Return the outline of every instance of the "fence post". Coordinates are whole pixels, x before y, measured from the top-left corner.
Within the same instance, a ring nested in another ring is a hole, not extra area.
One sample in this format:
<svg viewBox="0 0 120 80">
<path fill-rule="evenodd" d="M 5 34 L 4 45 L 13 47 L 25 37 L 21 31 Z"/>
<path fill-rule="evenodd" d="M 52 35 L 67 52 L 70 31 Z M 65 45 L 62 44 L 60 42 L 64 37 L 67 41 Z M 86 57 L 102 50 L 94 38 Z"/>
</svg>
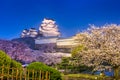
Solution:
<svg viewBox="0 0 120 80">
<path fill-rule="evenodd" d="M 36 74 L 38 74 L 36 70 L 34 73 L 34 79 L 37 80 L 38 76 L 37 78 L 38 75 Z"/>
<path fill-rule="evenodd" d="M 11 73 L 12 77 L 12 80 L 13 80 L 13 71 L 14 73 L 13 68 L 12 66 L 12 75 Z"/>
<path fill-rule="evenodd" d="M 34 70 L 32 70 L 32 80 L 34 80 Z"/>
<path fill-rule="evenodd" d="M 22 75 L 23 69 L 20 68 L 19 71 L 20 69 L 20 80 L 22 80 Z"/>
<path fill-rule="evenodd" d="M 41 80 L 41 69 L 39 72 L 39 80 Z"/>
<path fill-rule="evenodd" d="M 1 80 L 3 80 L 4 76 L 4 64 L 2 67 L 2 75 L 1 78 L 2 76 Z"/>
<path fill-rule="evenodd" d="M 16 80 L 18 80 L 18 68 L 16 68 Z"/>
<path fill-rule="evenodd" d="M 25 80 L 26 80 L 26 68 L 24 68 L 24 76 Z"/>
<path fill-rule="evenodd" d="M 49 80 L 50 80 L 50 71 L 49 73 Z"/>
<path fill-rule="evenodd" d="M 46 71 L 46 80 L 48 80 L 48 71 Z"/>
<path fill-rule="evenodd" d="M 28 76 L 27 80 L 29 80 L 29 70 L 27 70 L 27 78 Z"/>
<path fill-rule="evenodd" d="M 42 73 L 42 80 L 44 80 L 44 70 Z"/>
<path fill-rule="evenodd" d="M 9 80 L 9 73 L 10 67 L 9 66 L 7 67 L 8 71 L 7 76 L 7 80 Z"/>
</svg>

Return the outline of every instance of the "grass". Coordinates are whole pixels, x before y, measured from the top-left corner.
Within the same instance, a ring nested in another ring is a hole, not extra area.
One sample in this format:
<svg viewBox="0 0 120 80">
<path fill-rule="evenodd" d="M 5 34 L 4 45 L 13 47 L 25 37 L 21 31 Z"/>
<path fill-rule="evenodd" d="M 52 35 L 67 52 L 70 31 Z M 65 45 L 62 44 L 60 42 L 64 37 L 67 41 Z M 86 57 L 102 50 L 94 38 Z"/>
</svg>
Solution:
<svg viewBox="0 0 120 80">
<path fill-rule="evenodd" d="M 65 80 L 67 78 L 78 78 L 76 79 L 80 78 L 93 80 L 107 80 L 108 77 L 109 79 L 110 80 L 110 77 L 97 75 L 84 74 L 70 74 L 64 75 L 63 73 L 62 76 L 63 80 Z"/>
</svg>

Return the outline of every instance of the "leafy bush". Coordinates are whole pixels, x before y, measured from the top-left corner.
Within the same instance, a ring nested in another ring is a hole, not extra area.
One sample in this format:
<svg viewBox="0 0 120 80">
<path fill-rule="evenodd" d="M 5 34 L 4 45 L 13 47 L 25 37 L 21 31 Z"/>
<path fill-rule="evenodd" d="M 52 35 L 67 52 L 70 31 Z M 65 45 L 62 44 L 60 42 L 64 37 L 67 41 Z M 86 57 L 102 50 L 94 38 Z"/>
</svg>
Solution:
<svg viewBox="0 0 120 80">
<path fill-rule="evenodd" d="M 40 62 L 34 62 L 32 63 L 27 66 L 27 69 L 31 70 L 34 69 L 35 71 L 39 71 L 39 70 L 43 71 L 47 71 L 50 72 L 50 80 L 62 80 L 61 77 L 60 72 L 56 70 L 55 69 L 48 66 Z M 32 77 L 31 74 L 30 76 Z M 39 77 L 38 75 L 37 77 Z"/>
<path fill-rule="evenodd" d="M 0 66 L 5 65 L 10 65 L 11 61 L 11 58 L 7 55 L 6 54 L 6 53 L 0 50 Z"/>
<path fill-rule="evenodd" d="M 8 66 L 16 68 L 22 68 L 22 67 L 21 63 L 20 63 L 16 61 L 11 59 L 6 53 L 1 50 L 0 51 L 0 66 L 4 66 L 2 65 L 7 66 Z"/>
<path fill-rule="evenodd" d="M 5 75 L 10 75 L 13 74 L 13 75 L 16 75 L 17 70 L 15 68 L 18 68 L 21 69 L 22 67 L 21 63 L 17 62 L 14 60 L 11 59 L 5 52 L 2 51 L 2 50 L 0 50 L 0 73 L 2 73 L 2 69 Z M 3 79 L 6 80 L 7 79 L 7 76 L 4 76 L 4 78 Z M 18 75 L 20 71 L 18 72 Z M 14 72 L 14 73 L 11 73 Z M 14 68 L 12 69 L 12 68 Z M 3 67 L 2 67 L 3 66 Z M 14 70 L 13 70 L 14 69 Z M 9 73 L 9 74 L 8 74 Z"/>
<path fill-rule="evenodd" d="M 11 60 L 10 68 L 11 67 L 18 68 L 22 68 L 22 67 L 21 63 L 18 62 L 14 60 Z"/>
<path fill-rule="evenodd" d="M 73 62 L 76 61 L 76 58 L 68 57 L 63 57 L 61 63 L 57 64 L 57 68 L 65 71 L 60 71 L 63 72 L 65 74 L 78 73 L 80 73 L 86 71 L 91 71 L 92 69 L 92 67 L 88 67 L 84 65 L 79 65 L 81 64 L 77 65 L 77 62 Z"/>
</svg>

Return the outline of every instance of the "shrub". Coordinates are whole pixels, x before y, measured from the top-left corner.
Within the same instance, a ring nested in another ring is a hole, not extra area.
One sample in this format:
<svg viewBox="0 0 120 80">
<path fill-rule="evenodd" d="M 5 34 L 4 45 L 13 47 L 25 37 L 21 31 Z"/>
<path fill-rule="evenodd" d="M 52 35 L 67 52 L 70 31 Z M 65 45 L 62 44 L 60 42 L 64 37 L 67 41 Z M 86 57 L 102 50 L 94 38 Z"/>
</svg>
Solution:
<svg viewBox="0 0 120 80">
<path fill-rule="evenodd" d="M 18 68 L 21 69 L 22 67 L 21 63 L 17 62 L 18 61 L 13 60 L 4 52 L 0 50 L 0 72 L 1 74 L 3 69 L 4 70 L 4 74 L 6 75 L 11 75 L 12 74 L 16 75 L 16 73 Z M 5 76 L 4 75 L 4 79 L 6 80 L 7 76 Z M 3 68 L 1 67 L 4 66 Z M 11 72 L 13 71 L 14 73 Z M 19 72 L 18 75 L 20 72 L 19 70 Z M 17 69 L 15 69 L 16 67 Z M 9 73 L 10 74 L 8 74 L 8 73 Z M 12 69 L 12 68 L 13 68 L 13 69 Z M 14 71 L 13 70 L 14 69 Z"/>
<path fill-rule="evenodd" d="M 5 65 L 10 65 L 11 61 L 11 58 L 4 52 L 0 50 L 0 66 L 4 65 L 7 66 Z"/>
<path fill-rule="evenodd" d="M 22 67 L 21 63 L 18 62 L 14 60 L 11 60 L 10 68 L 11 67 L 18 68 L 22 68 Z"/>
<path fill-rule="evenodd" d="M 35 71 L 39 71 L 39 70 L 43 71 L 47 71 L 50 72 L 50 80 L 62 80 L 61 77 L 60 72 L 55 69 L 44 64 L 40 62 L 34 62 L 30 64 L 27 66 L 28 71 L 29 70 L 33 70 L 34 68 Z M 32 75 L 29 76 L 32 77 Z M 37 77 L 39 77 L 38 75 Z"/>
<path fill-rule="evenodd" d="M 17 68 L 22 68 L 22 67 L 21 63 L 20 63 L 16 61 L 11 59 L 6 53 L 1 50 L 0 51 L 0 66 L 4 66 L 2 65 L 7 66 Z"/>
</svg>

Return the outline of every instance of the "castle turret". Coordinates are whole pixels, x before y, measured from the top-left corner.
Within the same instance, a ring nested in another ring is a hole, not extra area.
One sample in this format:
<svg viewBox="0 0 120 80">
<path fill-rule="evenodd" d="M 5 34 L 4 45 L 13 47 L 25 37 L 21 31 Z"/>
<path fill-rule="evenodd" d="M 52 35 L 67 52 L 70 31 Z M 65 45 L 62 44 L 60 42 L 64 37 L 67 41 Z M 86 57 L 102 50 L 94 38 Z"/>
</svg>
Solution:
<svg viewBox="0 0 120 80">
<path fill-rule="evenodd" d="M 36 37 L 38 34 L 37 30 L 35 28 L 31 28 L 28 30 L 29 29 L 24 29 L 21 34 L 21 36 L 22 38 L 27 37 Z"/>
<path fill-rule="evenodd" d="M 29 30 L 28 29 L 24 29 L 21 34 L 22 39 L 23 37 L 27 37 L 29 34 Z"/>
<path fill-rule="evenodd" d="M 55 21 L 51 19 L 47 19 L 45 18 L 42 22 L 41 26 L 39 28 L 40 35 L 41 33 L 44 37 L 48 37 L 52 36 L 56 37 L 60 36 L 60 31 L 59 33 L 58 27 L 55 22 Z"/>
<path fill-rule="evenodd" d="M 30 34 L 28 35 L 31 37 L 36 37 L 38 34 L 37 30 L 34 28 L 30 28 L 29 31 Z"/>
</svg>

